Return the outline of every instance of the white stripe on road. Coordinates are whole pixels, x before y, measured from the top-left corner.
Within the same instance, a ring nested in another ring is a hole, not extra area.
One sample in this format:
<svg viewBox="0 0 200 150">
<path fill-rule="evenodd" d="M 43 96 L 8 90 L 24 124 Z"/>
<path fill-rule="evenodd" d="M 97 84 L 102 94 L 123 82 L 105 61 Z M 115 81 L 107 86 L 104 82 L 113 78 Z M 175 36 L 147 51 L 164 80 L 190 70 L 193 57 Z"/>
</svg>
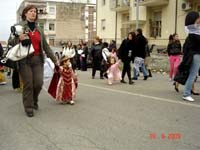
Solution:
<svg viewBox="0 0 200 150">
<path fill-rule="evenodd" d="M 188 102 L 172 100 L 164 98 L 157 97 L 145 95 L 144 94 L 140 94 L 124 91 L 118 90 L 107 88 L 102 87 L 98 86 L 96 86 L 88 84 L 83 83 L 79 83 L 79 85 L 80 85 L 93 88 L 99 89 L 107 91 L 115 92 L 117 93 L 126 94 L 130 95 L 137 96 L 145 98 L 152 99 L 158 101 L 162 101 L 170 103 L 180 104 L 184 105 L 189 106 L 200 108 L 200 105 L 196 104 L 192 104 L 190 101 L 190 103 Z"/>
</svg>

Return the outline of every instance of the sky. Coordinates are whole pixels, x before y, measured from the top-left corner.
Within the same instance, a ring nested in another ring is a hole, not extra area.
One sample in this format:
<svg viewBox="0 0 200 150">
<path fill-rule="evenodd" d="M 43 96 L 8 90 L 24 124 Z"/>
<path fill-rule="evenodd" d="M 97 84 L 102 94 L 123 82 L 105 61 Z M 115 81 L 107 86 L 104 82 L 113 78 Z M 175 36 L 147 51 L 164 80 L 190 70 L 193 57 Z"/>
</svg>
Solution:
<svg viewBox="0 0 200 150">
<path fill-rule="evenodd" d="M 16 23 L 16 11 L 22 0 L 4 0 L 6 1 L 1 1 L 0 10 L 1 17 L 0 18 L 0 41 L 7 41 L 9 37 L 10 31 L 10 27 L 14 24 Z"/>
<path fill-rule="evenodd" d="M 9 37 L 10 31 L 10 27 L 14 24 L 16 23 L 16 14 L 17 8 L 18 8 L 20 4 L 23 0 L 3 0 L 5 1 L 1 1 L 0 10 L 1 17 L 0 18 L 0 41 L 7 41 Z M 91 0 L 94 1 L 96 0 Z"/>
</svg>

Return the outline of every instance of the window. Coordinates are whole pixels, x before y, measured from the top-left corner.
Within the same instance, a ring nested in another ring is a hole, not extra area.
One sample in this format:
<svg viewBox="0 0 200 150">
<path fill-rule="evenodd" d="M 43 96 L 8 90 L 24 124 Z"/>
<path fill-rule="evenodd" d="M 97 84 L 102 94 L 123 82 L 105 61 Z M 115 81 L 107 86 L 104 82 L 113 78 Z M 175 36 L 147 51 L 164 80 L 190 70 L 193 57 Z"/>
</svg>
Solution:
<svg viewBox="0 0 200 150">
<path fill-rule="evenodd" d="M 96 20 L 96 12 L 94 12 L 93 15 L 93 19 Z"/>
<path fill-rule="evenodd" d="M 55 13 L 55 7 L 49 7 L 49 13 L 50 15 L 54 15 Z"/>
<path fill-rule="evenodd" d="M 161 17 L 162 13 L 160 12 L 154 12 L 153 15 L 154 18 L 152 19 L 150 19 L 150 37 L 155 37 L 153 38 L 160 37 L 161 37 L 162 25 L 162 18 Z"/>
<path fill-rule="evenodd" d="M 104 30 L 106 29 L 106 21 L 107 20 L 103 19 L 101 21 L 101 29 Z"/>
<path fill-rule="evenodd" d="M 130 6 L 130 0 L 123 0 L 123 5 L 128 6 Z"/>
<path fill-rule="evenodd" d="M 106 0 L 102 0 L 102 5 L 105 5 L 106 4 Z"/>
<path fill-rule="evenodd" d="M 43 14 L 43 12 L 44 12 L 42 8 L 41 8 L 39 9 L 38 10 L 38 14 Z"/>
<path fill-rule="evenodd" d="M 96 32 L 96 21 L 93 21 L 93 28 L 92 26 L 94 32 L 95 30 Z"/>
<path fill-rule="evenodd" d="M 197 5 L 197 13 L 198 11 L 200 15 L 200 5 Z"/>
<path fill-rule="evenodd" d="M 49 38 L 49 45 L 54 46 L 55 42 L 55 39 L 51 38 L 50 40 Z"/>
<path fill-rule="evenodd" d="M 44 30 L 44 23 L 40 22 L 39 21 L 39 25 L 42 30 Z"/>
<path fill-rule="evenodd" d="M 87 7 L 85 7 L 85 11 L 88 11 L 90 9 Z"/>
<path fill-rule="evenodd" d="M 55 27 L 54 23 L 50 23 L 49 26 L 49 31 L 55 31 Z"/>
</svg>

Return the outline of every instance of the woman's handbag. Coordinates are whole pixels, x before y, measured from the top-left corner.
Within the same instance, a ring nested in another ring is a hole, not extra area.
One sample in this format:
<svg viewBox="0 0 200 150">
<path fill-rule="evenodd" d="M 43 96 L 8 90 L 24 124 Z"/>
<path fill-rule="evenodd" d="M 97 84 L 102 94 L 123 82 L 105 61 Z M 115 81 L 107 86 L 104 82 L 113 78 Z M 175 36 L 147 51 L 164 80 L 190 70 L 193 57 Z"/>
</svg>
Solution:
<svg viewBox="0 0 200 150">
<path fill-rule="evenodd" d="M 6 58 L 11 60 L 13 61 L 17 61 L 22 59 L 26 57 L 34 52 L 34 48 L 33 48 L 32 44 L 27 46 L 22 46 L 22 44 L 20 43 L 16 45 L 10 49 L 6 55 Z"/>
<path fill-rule="evenodd" d="M 18 63 L 17 65 L 18 62 L 17 61 L 13 61 L 4 57 L 5 58 L 0 58 L 0 65 L 8 67 L 13 69 L 17 69 L 18 67 Z"/>
<path fill-rule="evenodd" d="M 21 43 L 20 43 L 16 45 L 10 49 L 6 51 L 5 55 L 3 55 L 0 59 L 0 65 L 2 65 L 13 69 L 17 69 L 18 67 L 18 63 L 17 61 L 22 59 L 28 56 L 28 55 L 33 53 L 34 52 L 34 48 L 33 48 L 32 44 L 28 46 L 22 46 Z"/>
<path fill-rule="evenodd" d="M 180 70 L 182 71 L 178 70 L 174 78 L 174 82 L 175 81 L 183 85 L 185 85 L 185 84 L 187 80 L 189 75 L 189 71 L 184 71 Z"/>
</svg>

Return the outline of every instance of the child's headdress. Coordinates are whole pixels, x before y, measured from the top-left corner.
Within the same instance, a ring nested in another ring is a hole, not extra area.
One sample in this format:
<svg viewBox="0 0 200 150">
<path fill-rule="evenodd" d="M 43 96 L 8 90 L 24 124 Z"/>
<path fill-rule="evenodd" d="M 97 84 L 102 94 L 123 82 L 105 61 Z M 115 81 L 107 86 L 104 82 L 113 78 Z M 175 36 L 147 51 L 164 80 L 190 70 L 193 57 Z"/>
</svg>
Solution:
<svg viewBox="0 0 200 150">
<path fill-rule="evenodd" d="M 70 58 L 66 56 L 62 56 L 60 62 L 61 67 L 64 63 L 64 62 L 69 60 Z"/>
</svg>

